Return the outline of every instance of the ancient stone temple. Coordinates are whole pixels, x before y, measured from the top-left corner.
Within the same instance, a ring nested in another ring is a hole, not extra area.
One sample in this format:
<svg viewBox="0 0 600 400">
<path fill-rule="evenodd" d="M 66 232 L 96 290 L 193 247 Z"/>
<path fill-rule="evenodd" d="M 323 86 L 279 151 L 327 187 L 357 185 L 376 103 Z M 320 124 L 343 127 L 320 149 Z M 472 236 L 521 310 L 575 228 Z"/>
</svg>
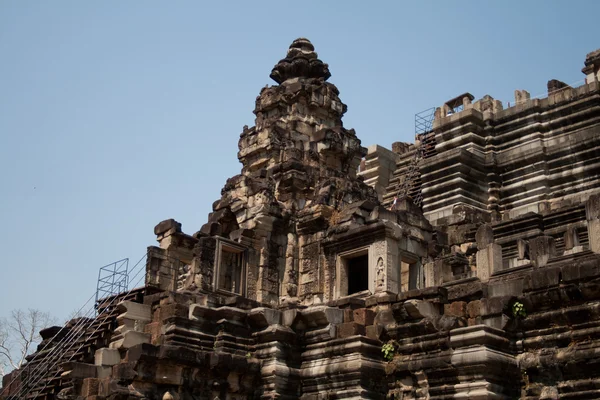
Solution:
<svg viewBox="0 0 600 400">
<path fill-rule="evenodd" d="M 345 128 L 341 119 L 346 111 L 328 68 L 306 38 L 296 39 L 269 75 L 277 84 L 261 90 L 255 105 L 255 126 L 243 128 L 239 141 L 240 174 L 228 179 L 205 225 L 192 235 L 183 232 L 181 224 L 170 218 L 155 227 L 158 245 L 147 250 L 144 285 L 97 300 L 97 316 L 71 320 L 66 326 L 44 329 L 42 343 L 23 368 L 4 377 L 2 398 L 115 400 L 120 399 L 344 399 L 599 399 L 600 390 L 600 50 L 587 55 L 583 69 L 587 83 L 575 88 L 554 79 L 548 82 L 548 97 L 531 99 L 527 90 L 515 90 L 515 102 L 507 108 L 489 95 L 477 100 L 467 92 L 432 110 L 413 144 L 396 142 L 390 150 L 380 146 L 363 147 L 354 130 Z"/>
</svg>

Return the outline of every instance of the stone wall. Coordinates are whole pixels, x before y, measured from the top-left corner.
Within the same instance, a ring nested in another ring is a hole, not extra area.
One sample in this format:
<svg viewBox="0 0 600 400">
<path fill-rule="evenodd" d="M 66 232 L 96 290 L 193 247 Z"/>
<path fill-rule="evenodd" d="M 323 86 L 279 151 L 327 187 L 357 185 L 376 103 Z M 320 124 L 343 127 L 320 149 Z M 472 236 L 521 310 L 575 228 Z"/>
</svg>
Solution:
<svg viewBox="0 0 600 400">
<path fill-rule="evenodd" d="M 94 355 L 70 355 L 48 391 L 31 391 L 28 398 L 108 400 L 127 399 L 385 399 L 600 399 L 600 328 L 600 180 L 598 172 L 600 94 L 596 77 L 596 52 L 587 56 L 584 70 L 589 82 L 576 89 L 551 81 L 548 99 L 531 99 L 527 91 L 515 91 L 515 106 L 507 108 L 489 96 L 476 100 L 466 92 L 437 109 L 432 131 L 419 135 L 417 144 L 395 143 L 392 152 L 379 146 L 363 147 L 355 132 L 342 126 L 346 108 L 330 78 L 329 66 L 320 60 L 307 38 L 293 41 L 286 56 L 270 72 L 277 85 L 264 88 L 255 101 L 256 126 L 243 128 L 239 142 L 240 174 L 228 179 L 206 222 L 196 234 L 184 234 L 181 224 L 171 218 L 156 225 L 157 245 L 148 248 L 145 285 L 135 299 L 124 298 L 112 312 L 116 326 L 102 325 L 101 340 L 83 343 Z M 396 198 L 407 172 L 417 164 L 419 175 L 415 182 L 406 182 L 407 197 Z M 15 379 L 3 396 L 17 394 L 24 380 Z M 422 195 L 422 207 L 411 199 Z"/>
</svg>

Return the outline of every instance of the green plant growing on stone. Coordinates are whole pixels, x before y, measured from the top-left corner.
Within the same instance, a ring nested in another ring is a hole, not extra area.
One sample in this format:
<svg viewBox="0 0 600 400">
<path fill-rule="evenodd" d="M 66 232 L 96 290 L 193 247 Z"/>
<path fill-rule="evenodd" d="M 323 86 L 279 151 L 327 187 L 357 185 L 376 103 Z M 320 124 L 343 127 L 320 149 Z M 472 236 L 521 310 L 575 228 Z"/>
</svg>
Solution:
<svg viewBox="0 0 600 400">
<path fill-rule="evenodd" d="M 514 318 L 525 318 L 527 315 L 524 305 L 520 302 L 515 302 L 512 306 L 512 313 Z"/>
<path fill-rule="evenodd" d="M 381 350 L 383 354 L 383 356 L 386 361 L 390 361 L 393 360 L 396 348 L 395 349 L 394 343 L 391 341 L 383 345 Z"/>
<path fill-rule="evenodd" d="M 248 359 L 252 357 L 252 353 L 251 352 L 247 352 L 246 354 L 246 358 Z"/>
</svg>

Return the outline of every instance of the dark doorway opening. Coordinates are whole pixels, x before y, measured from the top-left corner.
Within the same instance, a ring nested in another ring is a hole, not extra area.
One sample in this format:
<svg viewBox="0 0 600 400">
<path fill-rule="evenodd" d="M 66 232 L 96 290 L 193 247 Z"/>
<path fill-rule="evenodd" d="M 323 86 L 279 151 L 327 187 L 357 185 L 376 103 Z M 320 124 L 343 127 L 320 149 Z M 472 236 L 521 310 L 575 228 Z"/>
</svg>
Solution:
<svg viewBox="0 0 600 400">
<path fill-rule="evenodd" d="M 368 254 L 367 254 L 356 257 L 347 260 L 348 293 L 348 295 L 363 291 L 368 290 Z"/>
<path fill-rule="evenodd" d="M 419 277 L 420 273 L 419 269 L 419 265 L 415 263 L 409 265 L 409 290 L 413 290 L 419 288 Z"/>
</svg>

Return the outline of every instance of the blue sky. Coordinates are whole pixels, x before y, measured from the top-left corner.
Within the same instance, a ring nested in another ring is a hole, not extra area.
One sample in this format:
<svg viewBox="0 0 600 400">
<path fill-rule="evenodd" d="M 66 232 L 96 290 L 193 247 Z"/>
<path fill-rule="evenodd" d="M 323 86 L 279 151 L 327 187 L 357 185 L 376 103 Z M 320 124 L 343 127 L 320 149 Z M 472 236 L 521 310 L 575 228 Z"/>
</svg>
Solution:
<svg viewBox="0 0 600 400">
<path fill-rule="evenodd" d="M 203 2 L 199 1 L 65 1 L 39 2 L 24 1 L 0 1 L 0 208 L 2 260 L 0 274 L 0 317 L 8 315 L 11 309 L 32 307 L 47 311 L 62 319 L 94 293 L 99 266 L 121 258 L 138 259 L 155 240 L 152 228 L 163 219 L 176 218 L 190 234 L 200 229 L 227 178 L 239 173 L 237 141 L 244 125 L 253 125 L 253 104 L 261 88 L 270 83 L 269 72 L 296 37 L 309 37 L 323 61 L 327 62 L 342 99 L 348 106 L 344 126 L 355 129 L 364 146 L 376 143 L 389 147 L 392 142 L 413 140 L 414 114 L 469 90 L 477 99 L 487 94 L 506 103 L 513 100 L 514 89 L 527 89 L 533 96 L 545 93 L 547 80 L 555 78 L 571 84 L 582 80 L 585 54 L 600 47 L 597 28 L 599 1 L 412 1 Z"/>
</svg>

